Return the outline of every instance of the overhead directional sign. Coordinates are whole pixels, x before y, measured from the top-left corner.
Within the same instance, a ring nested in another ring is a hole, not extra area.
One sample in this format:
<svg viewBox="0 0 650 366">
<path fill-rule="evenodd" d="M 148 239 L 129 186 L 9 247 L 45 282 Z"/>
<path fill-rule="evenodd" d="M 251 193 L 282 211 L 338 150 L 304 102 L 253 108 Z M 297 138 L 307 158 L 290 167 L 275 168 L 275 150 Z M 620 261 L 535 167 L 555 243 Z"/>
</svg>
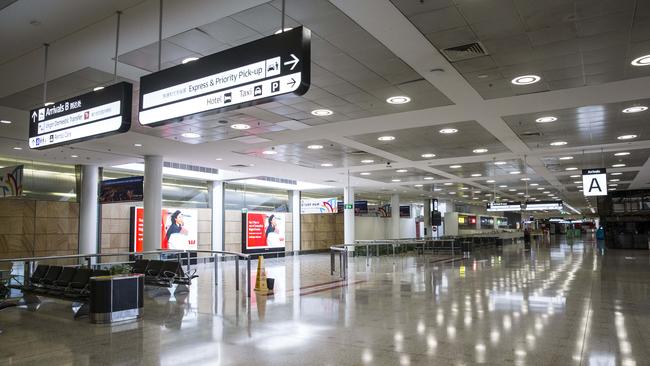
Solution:
<svg viewBox="0 0 650 366">
<path fill-rule="evenodd" d="M 274 35 L 201 58 L 195 61 L 173 67 L 142 77 L 140 83 L 140 93 L 139 120 L 142 125 L 158 125 L 178 121 L 195 114 L 212 113 L 268 102 L 279 96 L 291 93 L 301 95 L 307 92 L 310 84 L 310 46 L 311 32 L 302 26 L 279 34 Z"/>
<path fill-rule="evenodd" d="M 521 211 L 521 202 L 492 202 L 487 204 L 487 211 L 493 212 L 500 211 Z"/>
<path fill-rule="evenodd" d="M 78 142 L 94 138 L 125 132 L 129 130 L 131 121 L 132 87 L 130 83 L 122 82 L 106 87 L 101 90 L 90 92 L 79 96 L 54 103 L 52 105 L 32 110 L 29 115 L 30 120 L 29 129 L 29 147 L 33 149 L 44 149 Z"/>
<path fill-rule="evenodd" d="M 582 169 L 583 195 L 585 196 L 607 196 L 607 187 L 606 168 L 600 168 L 598 169 Z"/>
<path fill-rule="evenodd" d="M 523 206 L 525 211 L 544 210 L 559 210 L 559 211 L 563 210 L 563 201 L 537 201 L 535 202 L 526 202 Z"/>
</svg>

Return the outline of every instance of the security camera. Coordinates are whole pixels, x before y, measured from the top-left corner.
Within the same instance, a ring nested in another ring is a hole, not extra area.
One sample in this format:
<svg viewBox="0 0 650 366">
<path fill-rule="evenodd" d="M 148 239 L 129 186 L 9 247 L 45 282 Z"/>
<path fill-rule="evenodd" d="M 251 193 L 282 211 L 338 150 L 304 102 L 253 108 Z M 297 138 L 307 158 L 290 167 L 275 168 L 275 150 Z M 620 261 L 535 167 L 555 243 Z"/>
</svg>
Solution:
<svg viewBox="0 0 650 366">
<path fill-rule="evenodd" d="M 389 168 L 391 167 L 391 162 L 386 162 L 386 167 Z"/>
</svg>

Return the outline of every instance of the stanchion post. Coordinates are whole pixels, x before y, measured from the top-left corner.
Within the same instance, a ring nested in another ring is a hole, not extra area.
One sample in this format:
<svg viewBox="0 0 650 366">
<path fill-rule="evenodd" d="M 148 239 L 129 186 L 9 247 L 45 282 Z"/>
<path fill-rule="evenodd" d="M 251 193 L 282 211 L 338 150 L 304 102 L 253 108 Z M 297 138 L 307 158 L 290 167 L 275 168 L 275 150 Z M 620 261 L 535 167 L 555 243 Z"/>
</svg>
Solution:
<svg viewBox="0 0 650 366">
<path fill-rule="evenodd" d="M 25 285 L 26 286 L 29 282 L 32 272 L 32 261 L 25 261 L 24 263 L 23 276 L 24 276 L 23 281 L 23 285 Z"/>
<path fill-rule="evenodd" d="M 251 256 L 247 257 L 247 295 L 250 299 L 251 295 L 251 274 L 251 270 L 250 257 Z"/>
<path fill-rule="evenodd" d="M 218 284 L 218 254 L 215 253 L 214 256 L 214 281 L 216 287 Z"/>
<path fill-rule="evenodd" d="M 186 267 L 187 269 L 187 273 L 190 273 L 191 270 L 190 265 L 190 252 L 188 251 L 186 251 L 187 257 L 187 263 Z"/>
<path fill-rule="evenodd" d="M 87 265 L 88 268 L 92 268 L 92 258 L 90 257 L 85 257 L 85 258 Z"/>
<path fill-rule="evenodd" d="M 331 275 L 334 275 L 334 269 L 335 263 L 334 255 L 335 251 L 332 249 L 330 249 L 330 263 Z"/>
<path fill-rule="evenodd" d="M 235 279 L 236 287 L 236 291 L 239 291 L 239 280 L 240 282 L 239 275 L 240 277 L 239 268 L 239 257 L 237 256 L 235 260 L 235 272 L 236 276 Z"/>
</svg>

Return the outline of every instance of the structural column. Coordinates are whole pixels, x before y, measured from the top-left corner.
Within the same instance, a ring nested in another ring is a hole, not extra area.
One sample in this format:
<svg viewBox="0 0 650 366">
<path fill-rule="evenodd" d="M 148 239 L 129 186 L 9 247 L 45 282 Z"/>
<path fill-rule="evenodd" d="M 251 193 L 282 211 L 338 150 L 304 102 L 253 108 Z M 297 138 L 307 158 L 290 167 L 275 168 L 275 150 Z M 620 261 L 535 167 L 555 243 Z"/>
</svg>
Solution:
<svg viewBox="0 0 650 366">
<path fill-rule="evenodd" d="M 344 244 L 354 244 L 355 240 L 355 230 L 354 197 L 354 188 L 350 187 L 345 187 L 344 190 Z M 349 205 L 351 205 L 352 209 L 348 209 Z"/>
<path fill-rule="evenodd" d="M 400 202 L 399 195 L 394 193 L 391 197 L 391 234 L 388 239 L 400 239 L 400 212 L 399 208 Z"/>
<path fill-rule="evenodd" d="M 291 207 L 292 221 L 292 228 L 293 226 L 292 235 L 292 251 L 301 251 L 301 192 L 298 190 L 289 191 L 289 199 Z"/>
<path fill-rule="evenodd" d="M 99 168 L 95 165 L 81 165 L 81 187 L 79 196 L 80 200 L 79 214 L 78 249 L 79 254 L 93 254 L 99 252 L 98 237 L 99 212 L 98 201 Z"/>
<path fill-rule="evenodd" d="M 431 213 L 432 215 L 431 208 L 431 199 L 426 199 L 425 201 L 424 199 L 423 214 L 423 224 L 424 230 L 425 232 L 424 237 L 432 237 L 433 235 L 431 221 Z"/>
<path fill-rule="evenodd" d="M 209 204 L 212 212 L 211 215 L 211 246 L 212 250 L 225 251 L 224 242 L 224 184 L 222 181 L 212 181 L 208 183 L 209 189 Z"/>
<path fill-rule="evenodd" d="M 161 223 L 162 201 L 162 180 L 163 158 L 160 156 L 145 156 L 144 196 L 144 240 L 143 251 L 151 251 L 159 249 L 161 245 Z"/>
</svg>

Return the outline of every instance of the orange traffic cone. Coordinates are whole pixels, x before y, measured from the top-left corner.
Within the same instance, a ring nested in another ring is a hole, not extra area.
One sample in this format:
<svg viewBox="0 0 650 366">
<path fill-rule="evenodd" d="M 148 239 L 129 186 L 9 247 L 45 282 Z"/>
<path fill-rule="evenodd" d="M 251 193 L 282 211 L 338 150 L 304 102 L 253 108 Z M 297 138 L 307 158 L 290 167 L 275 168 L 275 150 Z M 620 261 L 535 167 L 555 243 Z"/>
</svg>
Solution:
<svg viewBox="0 0 650 366">
<path fill-rule="evenodd" d="M 259 255 L 258 260 L 258 265 L 256 279 L 255 286 L 254 290 L 261 295 L 266 295 L 270 293 L 270 292 L 267 286 L 267 279 L 264 266 L 264 257 Z"/>
</svg>

